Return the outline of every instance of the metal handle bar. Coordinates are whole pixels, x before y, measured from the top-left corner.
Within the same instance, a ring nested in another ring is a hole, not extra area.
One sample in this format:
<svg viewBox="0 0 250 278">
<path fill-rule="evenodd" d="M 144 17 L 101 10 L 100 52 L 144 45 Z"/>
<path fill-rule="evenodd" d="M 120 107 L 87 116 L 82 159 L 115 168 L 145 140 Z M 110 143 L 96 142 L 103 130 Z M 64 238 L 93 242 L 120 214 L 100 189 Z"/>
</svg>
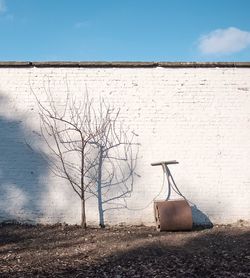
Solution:
<svg viewBox="0 0 250 278">
<path fill-rule="evenodd" d="M 151 166 L 160 166 L 172 164 L 178 164 L 180 163 L 175 160 L 170 160 L 172 161 L 163 161 L 159 162 L 151 163 Z"/>
</svg>

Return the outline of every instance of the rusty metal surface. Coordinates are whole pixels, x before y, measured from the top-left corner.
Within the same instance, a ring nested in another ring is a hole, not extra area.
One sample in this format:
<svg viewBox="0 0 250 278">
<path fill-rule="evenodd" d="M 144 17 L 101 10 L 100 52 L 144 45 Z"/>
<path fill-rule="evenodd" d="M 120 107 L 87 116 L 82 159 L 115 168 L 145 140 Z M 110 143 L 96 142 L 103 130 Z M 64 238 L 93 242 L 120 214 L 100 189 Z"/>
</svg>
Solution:
<svg viewBox="0 0 250 278">
<path fill-rule="evenodd" d="M 192 228 L 193 221 L 192 220 L 192 215 L 191 208 L 186 200 L 169 200 L 165 201 L 155 201 L 154 204 L 154 210 L 156 223 L 156 227 L 158 231 L 170 231 L 187 230 L 191 230 Z"/>
</svg>

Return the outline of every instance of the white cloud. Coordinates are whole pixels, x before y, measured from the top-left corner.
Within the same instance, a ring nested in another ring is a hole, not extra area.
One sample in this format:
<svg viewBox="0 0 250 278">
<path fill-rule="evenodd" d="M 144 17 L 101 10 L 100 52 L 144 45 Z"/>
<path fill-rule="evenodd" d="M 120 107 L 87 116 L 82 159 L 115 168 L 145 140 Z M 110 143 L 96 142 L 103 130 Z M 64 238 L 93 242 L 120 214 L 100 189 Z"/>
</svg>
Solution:
<svg viewBox="0 0 250 278">
<path fill-rule="evenodd" d="M 0 0 L 0 14 L 6 12 L 7 8 L 6 7 L 5 0 Z"/>
<path fill-rule="evenodd" d="M 250 32 L 240 30 L 240 29 L 234 27 L 230 27 L 226 29 L 218 29 L 200 37 L 198 46 L 199 50 L 202 54 L 214 55 L 219 54 L 230 54 L 236 52 L 238 52 L 250 46 Z"/>
</svg>

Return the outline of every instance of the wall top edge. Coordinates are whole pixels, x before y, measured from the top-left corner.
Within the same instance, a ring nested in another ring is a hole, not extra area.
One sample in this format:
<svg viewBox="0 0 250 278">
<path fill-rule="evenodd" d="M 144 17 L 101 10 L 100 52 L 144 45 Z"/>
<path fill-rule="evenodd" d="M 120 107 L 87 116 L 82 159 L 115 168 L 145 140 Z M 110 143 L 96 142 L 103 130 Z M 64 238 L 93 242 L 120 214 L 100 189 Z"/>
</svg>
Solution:
<svg viewBox="0 0 250 278">
<path fill-rule="evenodd" d="M 82 68 L 114 68 L 112 67 L 119 68 L 152 68 L 156 67 L 175 68 L 208 68 L 225 67 L 232 68 L 230 67 L 241 68 L 250 68 L 250 62 L 124 62 L 114 61 L 116 62 L 94 61 L 89 62 L 87 61 L 81 61 L 77 62 L 67 61 L 43 61 L 39 62 L 39 61 L 35 62 L 25 61 L 19 62 L 21 61 L 0 61 L 0 67 L 2 68 L 7 67 L 5 68 L 20 67 L 36 67 L 40 68 L 45 67 L 66 67 L 77 68 L 75 67 Z"/>
</svg>

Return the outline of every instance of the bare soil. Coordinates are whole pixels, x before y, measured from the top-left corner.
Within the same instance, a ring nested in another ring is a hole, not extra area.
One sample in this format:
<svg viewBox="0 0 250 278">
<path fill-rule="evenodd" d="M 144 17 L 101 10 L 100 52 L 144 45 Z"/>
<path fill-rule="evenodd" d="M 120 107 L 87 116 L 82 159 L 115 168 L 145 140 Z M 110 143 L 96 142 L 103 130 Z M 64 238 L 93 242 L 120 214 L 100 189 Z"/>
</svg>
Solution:
<svg viewBox="0 0 250 278">
<path fill-rule="evenodd" d="M 102 229 L 90 228 L 84 230 L 77 226 L 58 225 L 48 226 L 40 225 L 34 226 L 15 224 L 0 224 L 0 277 L 113 277 L 117 278 L 126 277 L 250 277 L 250 227 L 238 226 L 217 226 L 211 229 L 188 232 L 158 232 L 152 227 L 127 227 L 115 227 Z"/>
</svg>

